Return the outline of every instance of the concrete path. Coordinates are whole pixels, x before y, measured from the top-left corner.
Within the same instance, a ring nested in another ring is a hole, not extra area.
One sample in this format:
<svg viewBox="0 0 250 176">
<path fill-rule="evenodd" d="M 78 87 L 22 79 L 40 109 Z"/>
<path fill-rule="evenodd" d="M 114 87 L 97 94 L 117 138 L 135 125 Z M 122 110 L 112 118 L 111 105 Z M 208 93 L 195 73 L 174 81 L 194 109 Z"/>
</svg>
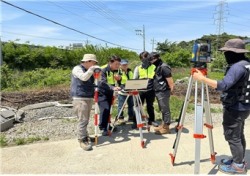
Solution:
<svg viewBox="0 0 250 176">
<path fill-rule="evenodd" d="M 173 153 L 172 147 L 177 134 L 172 130 L 173 134 L 160 136 L 153 133 L 153 127 L 149 133 L 145 129 L 143 135 L 145 142 L 145 148 L 140 147 L 140 138 L 138 130 L 129 130 L 129 127 L 121 127 L 119 132 L 114 134 L 110 137 L 99 137 L 99 144 L 93 147 L 93 150 L 86 152 L 81 149 L 76 139 L 52 142 L 39 143 L 21 146 L 1 148 L 1 174 L 194 174 L 195 142 L 193 136 L 193 122 L 185 124 L 181 137 L 175 161 L 175 166 L 172 166 L 169 153 Z M 213 133 L 215 150 L 217 152 L 216 159 L 216 163 L 212 164 L 209 160 L 210 156 L 209 138 L 202 139 L 201 144 L 201 151 L 200 174 L 222 174 L 218 169 L 217 163 L 223 158 L 230 156 L 229 146 L 224 139 L 221 123 L 214 123 Z M 245 132 L 247 144 L 246 158 L 250 163 L 250 119 L 246 120 Z M 207 135 L 207 129 L 203 128 L 204 135 Z M 170 125 L 174 127 L 175 123 Z"/>
</svg>

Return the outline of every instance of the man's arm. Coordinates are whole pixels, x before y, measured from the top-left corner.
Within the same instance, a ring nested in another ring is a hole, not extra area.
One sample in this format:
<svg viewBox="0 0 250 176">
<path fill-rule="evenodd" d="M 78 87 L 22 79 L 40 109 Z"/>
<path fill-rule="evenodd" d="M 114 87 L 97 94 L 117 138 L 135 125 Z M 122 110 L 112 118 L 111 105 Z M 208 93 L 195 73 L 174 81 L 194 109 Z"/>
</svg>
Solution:
<svg viewBox="0 0 250 176">
<path fill-rule="evenodd" d="M 83 81 L 87 81 L 93 74 L 93 70 L 91 69 L 89 69 L 85 72 L 83 72 L 82 68 L 79 66 L 75 66 L 72 71 L 73 76 L 74 76 L 78 78 Z"/>
<path fill-rule="evenodd" d="M 166 78 L 166 80 L 170 88 L 171 92 L 173 91 L 174 86 L 174 82 L 172 77 L 168 77 L 170 78 Z"/>
</svg>

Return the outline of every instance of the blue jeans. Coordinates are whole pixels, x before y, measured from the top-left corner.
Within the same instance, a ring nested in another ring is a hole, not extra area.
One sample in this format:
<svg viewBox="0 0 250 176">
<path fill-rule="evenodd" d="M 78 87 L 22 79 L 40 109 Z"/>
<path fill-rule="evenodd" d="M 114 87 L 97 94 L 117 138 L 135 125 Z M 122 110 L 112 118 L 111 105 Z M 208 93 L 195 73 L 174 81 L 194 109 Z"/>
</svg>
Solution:
<svg viewBox="0 0 250 176">
<path fill-rule="evenodd" d="M 129 119 L 130 117 L 131 119 L 135 117 L 135 114 L 133 108 L 134 104 L 133 102 L 133 98 L 132 96 L 129 96 L 128 100 L 127 98 L 128 112 Z M 123 105 L 124 104 L 127 97 L 127 95 L 120 95 L 119 93 L 118 98 L 118 115 L 121 110 Z M 124 111 L 122 111 L 119 118 L 122 119 L 124 119 L 123 112 Z"/>
</svg>

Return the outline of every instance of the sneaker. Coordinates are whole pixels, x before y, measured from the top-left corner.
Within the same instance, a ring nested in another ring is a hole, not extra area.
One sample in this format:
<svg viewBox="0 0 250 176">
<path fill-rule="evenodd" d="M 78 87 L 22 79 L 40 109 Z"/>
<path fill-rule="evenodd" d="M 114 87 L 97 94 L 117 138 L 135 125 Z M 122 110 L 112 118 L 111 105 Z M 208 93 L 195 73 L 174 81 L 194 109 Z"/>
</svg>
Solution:
<svg viewBox="0 0 250 176">
<path fill-rule="evenodd" d="M 221 159 L 221 160 L 220 164 L 223 165 L 231 165 L 233 161 L 233 159 Z"/>
<path fill-rule="evenodd" d="M 81 140 L 79 140 L 80 146 L 83 150 L 88 151 L 92 150 L 92 147 L 88 140 L 87 136 L 86 138 L 85 138 Z"/>
<path fill-rule="evenodd" d="M 219 165 L 219 170 L 224 173 L 227 174 L 246 174 L 247 172 L 247 170 L 244 164 L 243 165 L 242 167 L 237 166 L 237 164 L 233 162 L 233 163 L 230 164 L 232 165 Z"/>
<path fill-rule="evenodd" d="M 223 165 L 231 165 L 233 163 L 233 159 L 231 158 L 229 159 L 221 159 L 221 160 L 220 164 Z M 247 162 L 243 161 L 242 163 L 245 165 L 247 165 Z"/>
</svg>

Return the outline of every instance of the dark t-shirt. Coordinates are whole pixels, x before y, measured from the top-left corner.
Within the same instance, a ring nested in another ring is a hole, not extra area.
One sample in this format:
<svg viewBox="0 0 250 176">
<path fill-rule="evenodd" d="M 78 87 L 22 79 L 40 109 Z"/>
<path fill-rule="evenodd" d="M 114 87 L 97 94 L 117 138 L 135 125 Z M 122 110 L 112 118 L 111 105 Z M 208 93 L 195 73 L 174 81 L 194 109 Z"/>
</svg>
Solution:
<svg viewBox="0 0 250 176">
<path fill-rule="evenodd" d="M 161 66 L 163 78 L 168 78 L 172 77 L 171 70 L 168 66 L 163 66 L 165 65 Z"/>
</svg>

